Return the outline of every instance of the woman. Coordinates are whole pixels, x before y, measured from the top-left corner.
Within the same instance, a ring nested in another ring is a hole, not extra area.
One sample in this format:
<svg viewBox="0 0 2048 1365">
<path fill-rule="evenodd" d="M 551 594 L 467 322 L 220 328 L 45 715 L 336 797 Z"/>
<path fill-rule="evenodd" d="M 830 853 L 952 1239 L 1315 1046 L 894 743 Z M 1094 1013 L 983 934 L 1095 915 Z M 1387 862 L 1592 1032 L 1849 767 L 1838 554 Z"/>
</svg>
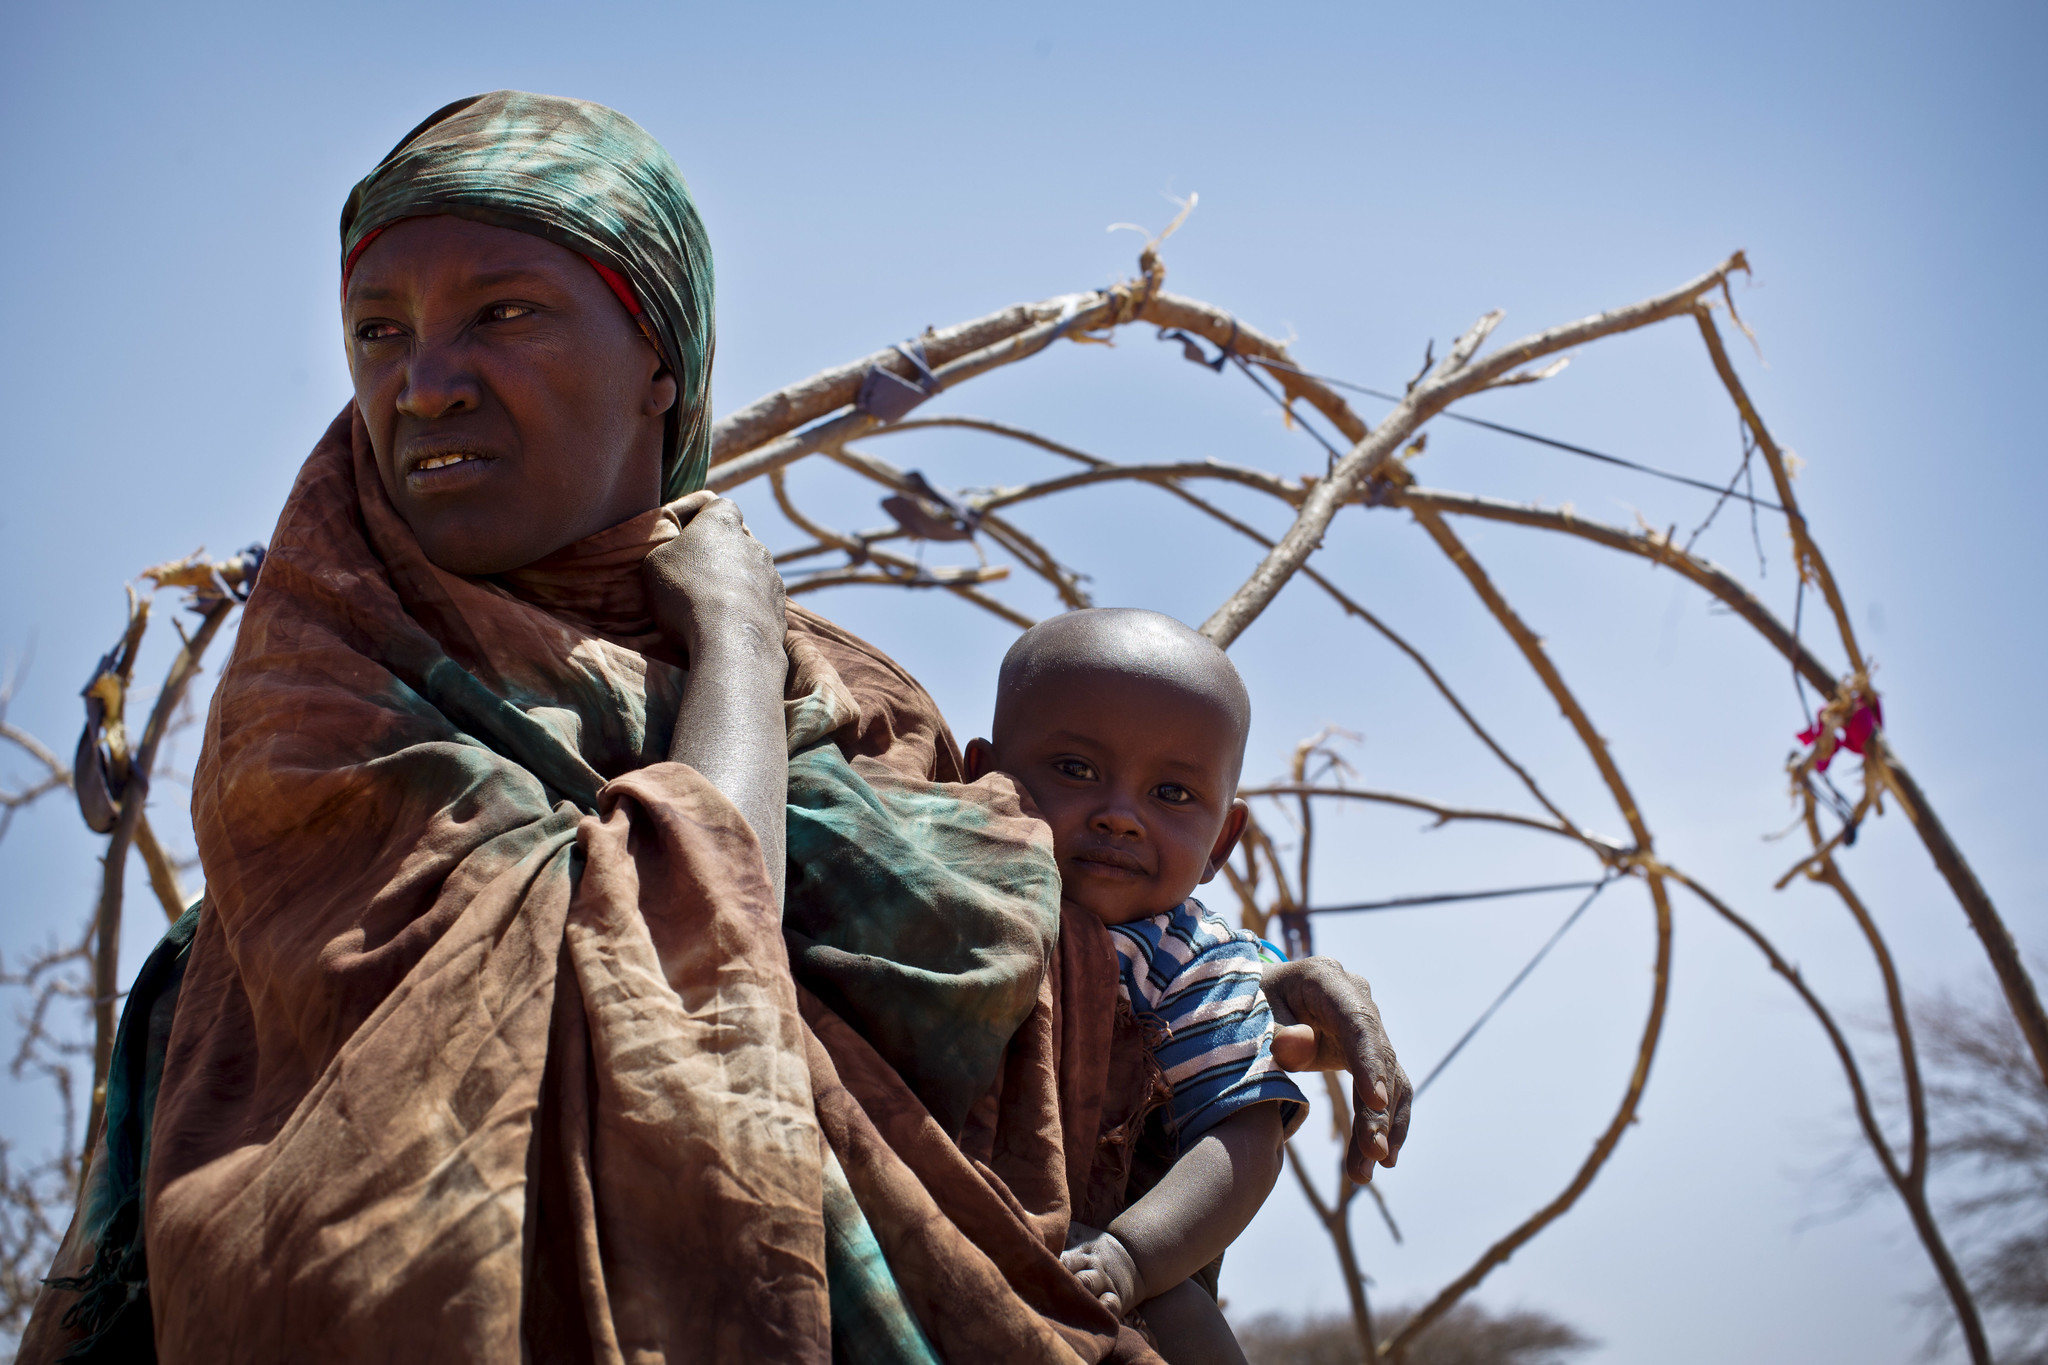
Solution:
<svg viewBox="0 0 2048 1365">
<path fill-rule="evenodd" d="M 1069 1219 L 1103 1224 L 1124 1196 L 1133 1137 L 1155 1095 L 1135 1039 L 1107 1032 L 1116 970 L 1099 925 L 1062 925 L 1046 834 L 1004 777 L 964 785 L 953 740 L 922 689 L 873 649 L 795 607 L 731 504 L 705 495 L 713 302 L 709 247 L 674 163 L 635 123 L 598 105 L 504 91 L 439 110 L 356 187 L 343 214 L 343 308 L 355 398 L 307 460 L 283 513 L 210 714 L 193 804 L 208 895 L 144 968 L 129 1002 L 88 1192 L 20 1358 L 298 1359 L 1149 1359 L 1149 1352 L 1058 1265 Z M 1380 1100 L 1353 1149 L 1356 1171 L 1399 1148 L 1407 1094 L 1361 982 L 1306 963 L 1271 989 Z"/>
</svg>

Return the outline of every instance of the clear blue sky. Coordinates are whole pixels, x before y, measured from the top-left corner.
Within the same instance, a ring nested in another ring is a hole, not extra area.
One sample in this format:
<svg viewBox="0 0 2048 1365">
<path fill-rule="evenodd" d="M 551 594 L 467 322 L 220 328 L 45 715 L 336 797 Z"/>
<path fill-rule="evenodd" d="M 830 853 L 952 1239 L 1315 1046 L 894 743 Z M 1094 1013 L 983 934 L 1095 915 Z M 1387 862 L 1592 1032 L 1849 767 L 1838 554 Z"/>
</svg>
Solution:
<svg viewBox="0 0 2048 1365">
<path fill-rule="evenodd" d="M 1202 206 L 1167 251 L 1171 284 L 1287 337 L 1310 367 L 1387 387 L 1489 307 L 1514 335 L 1665 289 L 1745 247 L 1758 273 L 1736 296 L 1764 351 L 1737 357 L 1778 435 L 1808 461 L 1799 489 L 1878 661 L 1891 733 L 2028 948 L 2048 951 L 2040 809 L 2043 550 L 2034 526 L 2048 488 L 2034 397 L 2048 364 L 2041 330 L 2045 18 L 2027 5 L 1677 5 L 884 7 L 371 3 L 352 6 L 23 6 L 0 18 L 0 99 L 15 165 L 1 222 L 0 656 L 35 658 L 10 717 L 68 749 L 85 671 L 118 630 L 121 582 L 150 562 L 266 536 L 302 456 L 348 395 L 335 315 L 335 217 L 349 185 L 426 112 L 459 95 L 509 85 L 613 103 L 666 141 L 697 191 L 718 254 L 720 409 L 918 330 L 1128 274 L 1138 240 L 1110 222 L 1162 223 L 1191 189 Z M 1906 1300 L 1932 1284 L 1895 1204 L 1840 1214 L 1846 1099 L 1817 1030 L 1744 944 L 1681 902 L 1671 1025 L 1639 1123 L 1581 1207 L 1487 1282 L 1483 1299 L 1552 1309 L 1605 1341 L 1601 1362 L 1911 1360 L 1923 1333 Z M 1768 888 L 1790 857 L 1781 763 L 1801 720 L 1785 672 L 1739 624 L 1644 565 L 1506 528 L 1469 527 L 1470 542 L 1556 651 L 1633 780 L 1664 851 L 1750 910 L 1852 1015 L 1876 1006 L 1875 980 L 1844 916 L 1822 898 Z M 1383 1186 L 1409 1237 L 1399 1248 L 1364 1214 L 1358 1233 L 1382 1302 L 1422 1297 L 1563 1184 L 1617 1099 L 1648 990 L 1649 913 L 1634 886 L 1607 896 L 1420 1106 L 1409 1154 Z M 1296 588 L 1237 647 L 1259 709 L 1248 773 L 1275 773 L 1294 740 L 1329 722 L 1363 735 L 1352 755 L 1367 783 L 1481 802 L 1515 797 L 1395 656 Z M 1117 349 L 1070 347 L 949 397 L 949 409 L 1018 420 L 1114 459 L 1213 457 L 1298 473 L 1318 458 L 1240 379 L 1211 377 L 1135 331 Z M 1584 820 L 1620 828 L 1546 700 L 1418 531 L 1391 512 L 1346 512 L 1323 554 L 1326 568 L 1419 641 Z M 1688 328 L 1590 347 L 1552 384 L 1486 400 L 1483 414 L 1712 479 L 1735 465 L 1737 427 Z M 1371 976 L 1411 1071 L 1426 1070 L 1569 908 L 1554 899 L 1328 923 L 1322 942 Z M 1022 517 L 1113 602 L 1203 618 L 1254 558 L 1157 501 L 1084 494 Z M 1579 874 L 1558 852 L 1378 815 L 1329 820 L 1319 894 L 1350 899 Z M 1704 510 L 1696 495 L 1474 432 L 1440 428 L 1416 471 L 1423 482 L 1689 528 Z M 895 653 L 928 683 L 963 736 L 980 728 L 1007 628 L 955 602 L 842 593 L 811 601 Z M 1986 990 L 1982 957 L 1902 820 L 1889 818 L 1849 858 L 1917 989 Z M 0 844 L 0 946 L 11 955 L 76 921 L 93 892 L 93 845 L 69 810 L 47 804 Z M 1303 1203 L 1285 1185 L 1232 1256 L 1223 1287 L 1235 1310 L 1340 1308 L 1343 1295 Z M 875 449 L 953 485 L 1005 482 L 1046 466 L 969 438 L 904 437 Z M 807 473 L 796 489 L 839 525 L 874 525 L 873 493 Z M 1755 577 L 1746 524 L 1725 515 L 1701 548 Z M 1782 531 L 1764 526 L 1766 598 L 1790 606 Z M 48 1107 L 10 1088 L 5 1131 L 30 1138 Z M 787 536 L 762 488 L 741 497 L 766 539 Z M 151 910 L 136 900 L 126 971 L 140 962 Z M 157 818 L 187 842 L 174 786 Z"/>
</svg>

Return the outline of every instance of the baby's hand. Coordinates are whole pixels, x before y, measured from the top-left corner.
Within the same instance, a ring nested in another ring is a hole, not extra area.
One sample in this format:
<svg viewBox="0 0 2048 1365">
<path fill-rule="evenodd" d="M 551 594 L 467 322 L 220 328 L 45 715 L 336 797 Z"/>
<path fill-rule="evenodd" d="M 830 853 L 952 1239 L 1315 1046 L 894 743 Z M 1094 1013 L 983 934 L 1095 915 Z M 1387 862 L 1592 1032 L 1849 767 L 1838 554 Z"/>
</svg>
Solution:
<svg viewBox="0 0 2048 1365">
<path fill-rule="evenodd" d="M 1143 1294 L 1136 1266 L 1128 1250 L 1114 1235 L 1076 1223 L 1070 1227 L 1068 1248 L 1061 1257 L 1063 1263 L 1112 1315 L 1120 1319 L 1142 1302 Z"/>
</svg>

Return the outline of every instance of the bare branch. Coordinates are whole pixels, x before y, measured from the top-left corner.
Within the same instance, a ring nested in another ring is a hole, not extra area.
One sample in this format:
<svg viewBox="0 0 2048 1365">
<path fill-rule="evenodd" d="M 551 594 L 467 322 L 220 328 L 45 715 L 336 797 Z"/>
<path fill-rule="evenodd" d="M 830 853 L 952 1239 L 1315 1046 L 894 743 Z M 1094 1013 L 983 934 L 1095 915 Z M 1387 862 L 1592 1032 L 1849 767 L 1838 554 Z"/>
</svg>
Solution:
<svg viewBox="0 0 2048 1365">
<path fill-rule="evenodd" d="M 1794 541 L 1795 566 L 1802 577 L 1820 587 L 1833 616 L 1853 675 L 1867 671 L 1866 661 L 1858 647 L 1847 606 L 1820 550 L 1813 542 L 1793 489 L 1791 472 L 1784 455 L 1766 427 L 1735 372 L 1706 304 L 1697 304 L 1691 309 L 1715 368 L 1769 468 Z"/>
<path fill-rule="evenodd" d="M 1355 443 L 1365 437 L 1369 428 L 1337 391 L 1311 375 L 1301 374 L 1285 346 L 1229 313 L 1204 302 L 1162 291 L 1156 294 L 1139 314 L 1142 321 L 1199 335 L 1226 353 L 1254 360 L 1275 360 L 1288 368 L 1268 370 L 1289 402 L 1307 401 L 1337 428 L 1346 439 Z"/>
<path fill-rule="evenodd" d="M 52 792 L 70 789 L 72 772 L 56 755 L 31 734 L 8 722 L 0 719 L 0 738 L 14 743 L 45 768 L 44 775 L 18 790 L 0 789 L 0 839 L 4 839 L 16 814 Z M 0 713 L 4 713 L 6 694 L 0 691 Z"/>
<path fill-rule="evenodd" d="M 1484 315 L 1454 342 L 1452 349 L 1435 368 L 1426 382 L 1439 381 L 1450 377 L 1465 366 L 1504 319 L 1505 311 L 1496 309 Z"/>
<path fill-rule="evenodd" d="M 206 602 L 200 626 L 178 650 L 153 706 L 140 744 L 134 753 L 119 815 L 104 856 L 101 892 L 94 920 L 93 1012 L 94 1016 L 93 1085 L 81 1161 L 88 1164 L 104 1112 L 106 1084 L 118 1018 L 120 926 L 128 849 L 143 819 L 149 782 L 161 741 L 209 645 L 239 602 L 231 595 L 202 598 Z"/>
<path fill-rule="evenodd" d="M 1312 566 L 1304 566 L 1301 573 L 1336 602 L 1343 611 L 1363 622 L 1409 658 L 1485 747 L 1524 784 L 1535 800 L 1563 826 L 1577 827 L 1540 787 L 1533 775 L 1504 749 L 1421 652 L 1386 623 L 1342 591 Z M 1174 483 L 1166 488 L 1185 501 L 1261 545 L 1272 548 L 1273 540 Z"/>
<path fill-rule="evenodd" d="M 706 486 L 719 493 L 724 493 L 759 476 L 778 471 L 798 459 L 874 431 L 882 425 L 877 420 L 857 411 L 818 424 L 801 432 L 780 438 L 711 468 Z"/>
<path fill-rule="evenodd" d="M 70 770 L 51 750 L 33 735 L 8 722 L 0 721 L 0 737 L 16 744 L 47 769 L 47 776 L 61 785 L 68 785 L 70 778 Z"/>
<path fill-rule="evenodd" d="M 872 433 L 877 436 L 935 429 L 962 429 L 978 431 L 1003 437 L 1036 447 L 1091 466 L 1109 463 L 1025 429 L 987 419 L 963 416 L 941 416 L 908 418 Z"/>
<path fill-rule="evenodd" d="M 1293 506 L 1299 503 L 1306 491 L 1298 481 L 1286 479 L 1260 470 L 1209 460 L 1152 464 L 1109 464 L 1031 484 L 997 489 L 973 499 L 974 505 L 991 509 L 1005 507 L 1057 493 L 1101 483 L 1123 480 L 1155 482 L 1181 478 L 1213 479 L 1231 482 L 1265 493 Z"/>
<path fill-rule="evenodd" d="M 1857 1117 L 1871 1151 L 1906 1207 L 1917 1233 L 1947 1291 L 1976 1363 L 1989 1365 L 1991 1356 L 1978 1313 L 1968 1286 L 1950 1254 L 1925 1196 L 1924 1167 L 1902 1169 L 1884 1136 L 1852 1048 L 1829 1011 L 1804 980 L 1798 968 L 1789 963 L 1761 931 L 1698 882 L 1677 869 L 1666 867 L 1664 873 L 1685 887 L 1751 941 L 1805 1003 L 1823 1029 L 1843 1069 Z"/>
<path fill-rule="evenodd" d="M 1202 629 L 1222 646 L 1229 646 L 1263 610 L 1321 542 L 1331 520 L 1425 423 L 1449 404 L 1536 359 L 1603 336 L 1638 328 L 1690 311 L 1694 300 L 1745 263 L 1739 252 L 1719 268 L 1664 295 L 1539 333 L 1447 373 L 1434 373 L 1410 391 L 1376 429 L 1365 435 L 1309 493 L 1293 526 L 1245 584 L 1211 616 Z"/>
<path fill-rule="evenodd" d="M 1501 521 L 1569 534 L 1668 566 L 1718 598 L 1744 619 L 1827 699 L 1838 696 L 1843 683 L 1806 645 L 1732 574 L 1657 534 L 1627 530 L 1564 512 L 1455 492 L 1401 487 L 1391 483 L 1374 486 L 1370 499 L 1388 505 Z M 1977 932 L 2042 1073 L 2048 1080 L 2048 1017 L 2010 931 L 1917 784 L 1881 733 L 1873 736 L 1886 781 Z M 1780 493 L 1789 495 L 1789 477 Z"/>
<path fill-rule="evenodd" d="M 1371 789 L 1326 786 L 1309 783 L 1280 783 L 1240 788 L 1237 795 L 1247 799 L 1293 795 L 1337 799 L 1352 799 L 1416 810 L 1434 816 L 1436 828 L 1451 822 L 1479 822 L 1505 824 L 1558 836 L 1589 847 L 1609 861 L 1626 852 L 1619 845 L 1558 822 L 1508 812 L 1450 807 L 1424 798 Z"/>
<path fill-rule="evenodd" d="M 1022 630 L 1026 630 L 1037 623 L 1036 619 L 1017 611 L 1009 606 L 966 585 L 947 585 L 949 591 Z"/>
<path fill-rule="evenodd" d="M 1178 484 L 1179 477 L 1220 478 L 1251 487 L 1294 505 L 1305 493 L 1304 485 L 1255 470 L 1208 461 L 1166 465 L 1120 465 L 1021 428 L 982 419 L 937 417 L 901 422 L 887 431 L 926 428 L 957 428 L 981 431 L 1039 447 L 1089 466 L 1090 474 L 988 493 L 975 500 L 979 506 L 1009 505 L 1100 481 L 1131 479 L 1154 484 L 1269 550 L 1276 543 L 1269 537 Z M 1423 654 L 1398 633 L 1315 570 L 1305 566 L 1303 573 L 1349 614 L 1361 620 L 1411 659 L 1476 736 L 1562 825 L 1572 824 L 1525 768 L 1508 753 L 1470 711 Z M 893 466 L 843 450 L 834 457 L 885 484 Z M 1196 312 L 1193 302 L 1165 296 L 1184 312 L 1177 321 L 1217 331 L 1226 325 L 1219 318 Z M 1333 391 L 1323 389 L 1338 416 L 1350 417 L 1349 409 Z M 1285 353 L 1268 342 L 1274 354 Z"/>
<path fill-rule="evenodd" d="M 788 581 L 786 591 L 792 596 L 833 586 L 864 584 L 909 588 L 937 587 L 946 589 L 1023 630 L 1035 624 L 1034 620 L 975 590 L 974 584 L 1006 578 L 1010 570 L 1003 566 L 972 566 L 927 568 L 909 559 L 874 550 L 871 542 L 864 544 L 816 523 L 798 509 L 789 495 L 781 470 L 771 472 L 770 483 L 781 509 L 790 520 L 820 542 L 877 564 L 874 572 L 852 568 L 820 571 Z"/>
<path fill-rule="evenodd" d="M 152 887 L 169 920 L 175 922 L 183 913 L 190 901 L 180 882 L 176 866 L 157 840 L 153 828 L 145 815 L 136 823 L 135 844 L 144 861 Z"/>
<path fill-rule="evenodd" d="M 1872 749 L 1883 760 L 1885 780 L 1899 798 L 1901 807 L 1962 906 L 1996 972 L 2009 1006 L 2044 1078 L 2048 1082 L 2048 1018 L 2031 975 L 2027 972 L 2013 937 L 1974 873 L 1910 773 L 1897 759 L 1882 731 L 1872 736 Z"/>
<path fill-rule="evenodd" d="M 831 587 L 857 585 L 875 585 L 910 589 L 963 587 L 1006 578 L 1010 570 L 1003 566 L 937 566 L 914 573 L 896 573 L 881 569 L 864 570 L 856 568 L 822 570 L 788 580 L 786 590 L 790 596 Z"/>
<path fill-rule="evenodd" d="M 974 529 L 987 531 L 991 539 L 1018 559 L 1022 565 L 1046 581 L 1068 608 L 1090 606 L 1089 598 L 1078 588 L 1083 576 L 1059 562 L 1041 544 L 1013 524 L 987 511 L 980 499 L 966 499 L 968 506 L 980 514 Z M 843 447 L 826 452 L 830 459 L 870 480 L 899 493 L 922 497 L 922 491 L 904 470 L 867 453 Z"/>
<path fill-rule="evenodd" d="M 1557 703 L 1591 757 L 1630 828 L 1638 850 L 1648 853 L 1651 837 L 1628 786 L 1614 762 L 1604 737 L 1600 735 L 1548 656 L 1536 634 L 1515 613 L 1481 567 L 1436 512 L 1411 508 L 1417 520 L 1468 580 L 1485 605 L 1512 638 Z"/>
<path fill-rule="evenodd" d="M 1657 1048 L 1668 998 L 1671 952 L 1671 917 L 1660 874 L 1655 868 L 1643 868 L 1656 911 L 1657 941 L 1652 997 L 1629 1081 L 1615 1115 L 1563 1192 L 1486 1250 L 1477 1261 L 1405 1322 L 1399 1333 L 1381 1346 L 1381 1353 L 1399 1361 L 1410 1343 L 1533 1237 L 1572 1207 L 1602 1169 L 1634 1118 Z"/>
<path fill-rule="evenodd" d="M 1809 682 L 1825 695 L 1833 694 L 1840 680 L 1730 572 L 1679 547 L 1661 533 L 1629 530 L 1582 517 L 1575 513 L 1461 493 L 1388 484 L 1376 486 L 1369 496 L 1377 504 L 1505 522 L 1572 535 L 1670 567 L 1727 604 L 1794 665 Z"/>
<path fill-rule="evenodd" d="M 1657 941 L 1652 996 L 1631 1076 L 1615 1115 L 1564 1192 L 1487 1250 L 1469 1269 L 1417 1312 L 1385 1348 L 1398 1359 L 1404 1345 L 1447 1311 L 1517 1249 L 1572 1206 L 1605 1164 L 1633 1120 L 1659 1044 L 1668 997 L 1672 933 L 1670 905 L 1662 874 L 1651 855 L 1652 837 L 1632 794 L 1601 737 L 1534 634 L 1494 586 L 1490 578 L 1434 511 L 1416 510 L 1412 513 L 1468 580 L 1488 610 L 1506 630 L 1578 734 L 1630 827 L 1636 848 L 1616 864 L 1636 867 L 1644 875 L 1654 908 Z"/>
<path fill-rule="evenodd" d="M 1548 364 L 1537 369 L 1514 372 L 1485 385 L 1486 391 L 1531 384 L 1546 380 L 1563 371 L 1570 363 L 1569 357 L 1560 357 Z"/>
<path fill-rule="evenodd" d="M 1076 336 L 1117 323 L 1136 300 L 1134 285 L 1122 285 L 1088 296 L 1067 296 L 1038 305 L 1034 315 L 1044 318 L 1050 305 L 1061 305 L 1053 316 L 1010 332 L 995 326 L 1000 338 L 934 368 L 937 394 L 990 370 L 1036 355 L 1062 336 Z M 795 434 L 747 449 L 741 442 L 752 437 L 732 436 L 730 455 L 720 452 L 719 428 L 739 432 L 749 427 L 738 416 L 714 429 L 714 463 L 706 485 L 721 493 L 815 451 L 833 447 L 878 429 L 883 423 L 857 410 Z M 790 410 L 805 410 L 838 396 L 837 407 L 854 401 L 860 379 L 841 367 L 793 387 L 814 396 L 807 403 L 793 404 Z M 775 410 L 784 391 L 754 405 L 747 412 Z M 789 426 L 778 417 L 758 423 L 761 432 Z M 864 375 L 870 364 L 860 361 L 858 374 Z M 896 365 L 908 364 L 892 352 Z"/>
<path fill-rule="evenodd" d="M 827 369 L 763 397 L 717 421 L 712 434 L 713 465 L 724 463 L 822 416 L 853 403 L 867 370 L 880 367 L 909 380 L 917 377 L 909 362 L 891 347 L 843 365 Z M 1070 294 L 1033 303 L 1013 305 L 986 316 L 924 334 L 918 338 L 932 367 L 942 366 L 1044 322 L 1057 319 L 1095 296 L 1088 294 Z"/>
</svg>

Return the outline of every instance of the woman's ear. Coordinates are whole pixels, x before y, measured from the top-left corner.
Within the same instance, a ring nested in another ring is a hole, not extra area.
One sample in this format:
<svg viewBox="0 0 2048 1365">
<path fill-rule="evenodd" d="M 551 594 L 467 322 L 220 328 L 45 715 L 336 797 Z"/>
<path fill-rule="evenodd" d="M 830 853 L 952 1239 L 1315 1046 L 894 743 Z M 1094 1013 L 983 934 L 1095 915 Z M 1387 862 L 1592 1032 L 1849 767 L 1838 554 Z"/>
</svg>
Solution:
<svg viewBox="0 0 2048 1365">
<path fill-rule="evenodd" d="M 1221 831 L 1213 847 L 1201 882 L 1205 884 L 1213 879 L 1224 866 L 1234 851 L 1248 823 L 1249 811 L 1247 803 L 1241 798 L 1234 798 Z"/>
<path fill-rule="evenodd" d="M 997 769 L 992 743 L 983 738 L 975 738 L 970 740 L 964 751 L 965 777 L 971 783 Z"/>
<path fill-rule="evenodd" d="M 650 380 L 642 415 L 653 417 L 665 414 L 675 406 L 678 400 L 679 387 L 673 373 L 666 366 L 660 365 L 657 358 L 657 367 Z"/>
</svg>

